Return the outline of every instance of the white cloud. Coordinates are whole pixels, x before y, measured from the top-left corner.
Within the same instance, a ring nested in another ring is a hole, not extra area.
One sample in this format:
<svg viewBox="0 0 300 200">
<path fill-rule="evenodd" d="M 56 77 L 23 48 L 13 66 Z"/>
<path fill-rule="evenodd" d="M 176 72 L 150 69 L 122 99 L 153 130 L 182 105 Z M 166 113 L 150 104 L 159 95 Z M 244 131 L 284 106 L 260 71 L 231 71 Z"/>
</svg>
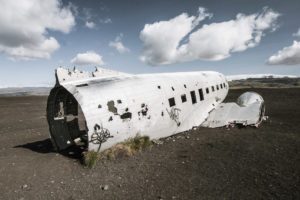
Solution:
<svg viewBox="0 0 300 200">
<path fill-rule="evenodd" d="M 92 18 L 93 17 L 92 10 L 91 8 L 82 8 L 82 14 L 84 19 L 88 20 Z"/>
<path fill-rule="evenodd" d="M 0 13 L 0 52 L 6 53 L 12 58 L 26 60 L 45 58 L 50 58 L 52 53 L 60 47 L 60 45 L 54 37 L 49 36 L 47 30 L 58 31 L 68 34 L 75 24 L 75 20 L 69 6 L 63 8 L 61 1 L 57 0 L 46 0 L 48 1 L 39 0 L 5 1 L 1 0 Z"/>
<path fill-rule="evenodd" d="M 277 27 L 275 23 L 280 14 L 268 8 L 264 8 L 262 12 L 250 15 L 238 14 L 235 19 L 218 23 L 205 24 L 201 28 L 194 30 L 199 23 L 207 17 L 212 17 L 212 14 L 207 13 L 205 9 L 200 7 L 199 9 L 198 16 L 189 16 L 185 12 L 167 21 L 161 21 L 150 24 L 146 24 L 140 34 L 140 38 L 143 43 L 143 56 L 139 57 L 144 61 L 151 65 L 161 65 L 195 60 L 197 59 L 215 61 L 224 59 L 230 56 L 232 52 L 243 51 L 259 44 L 262 36 L 264 35 L 263 31 L 267 29 L 274 31 Z"/>
<path fill-rule="evenodd" d="M 266 63 L 268 65 L 300 65 L 300 42 L 296 41 L 294 41 L 292 45 L 287 47 L 285 47 L 274 55 L 270 57 Z"/>
<path fill-rule="evenodd" d="M 85 26 L 91 29 L 95 28 L 95 23 L 91 21 L 92 22 L 86 21 Z"/>
<path fill-rule="evenodd" d="M 100 19 L 100 23 L 107 24 L 112 23 L 112 20 L 110 18 L 106 18 L 104 19 Z"/>
<path fill-rule="evenodd" d="M 115 41 L 111 41 L 109 42 L 109 46 L 112 47 L 116 48 L 116 49 L 119 53 L 123 53 L 130 52 L 129 48 L 128 48 L 124 46 L 121 40 L 122 40 L 123 34 L 121 33 L 120 35 L 116 37 Z"/>
<path fill-rule="evenodd" d="M 293 36 L 297 36 L 300 37 L 300 27 L 297 32 L 293 34 Z"/>
<path fill-rule="evenodd" d="M 98 66 L 103 65 L 105 64 L 102 59 L 102 56 L 98 54 L 93 51 L 88 51 L 85 53 L 78 53 L 70 62 L 75 65 L 82 66 L 94 66 L 92 65 Z"/>
</svg>

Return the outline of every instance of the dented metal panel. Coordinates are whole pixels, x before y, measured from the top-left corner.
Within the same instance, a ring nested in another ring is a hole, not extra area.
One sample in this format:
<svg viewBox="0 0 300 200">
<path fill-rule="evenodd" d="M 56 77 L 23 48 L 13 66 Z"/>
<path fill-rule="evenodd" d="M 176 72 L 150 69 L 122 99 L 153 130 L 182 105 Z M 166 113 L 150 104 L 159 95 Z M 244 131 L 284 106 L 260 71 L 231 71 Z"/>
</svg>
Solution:
<svg viewBox="0 0 300 200">
<path fill-rule="evenodd" d="M 263 98 L 258 94 L 254 92 L 246 92 L 237 99 L 237 103 L 221 103 L 211 112 L 209 116 L 206 120 L 201 126 L 213 128 L 225 126 L 232 125 L 236 124 L 245 126 L 247 125 L 258 126 L 263 119 L 264 114 L 265 110 Z"/>
</svg>

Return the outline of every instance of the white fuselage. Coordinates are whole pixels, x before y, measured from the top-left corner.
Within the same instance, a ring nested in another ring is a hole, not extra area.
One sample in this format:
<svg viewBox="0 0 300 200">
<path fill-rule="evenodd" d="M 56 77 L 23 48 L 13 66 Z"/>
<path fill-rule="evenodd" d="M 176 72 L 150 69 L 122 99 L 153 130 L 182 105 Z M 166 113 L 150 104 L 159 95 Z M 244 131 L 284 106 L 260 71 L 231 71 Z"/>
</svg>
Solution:
<svg viewBox="0 0 300 200">
<path fill-rule="evenodd" d="M 208 71 L 202 72 L 187 72 L 156 74 L 132 75 L 127 75 L 100 77 L 71 81 L 59 84 L 65 88 L 73 95 L 80 105 L 86 120 L 89 141 L 91 141 L 94 133 L 102 129 L 106 131 L 109 135 L 101 145 L 100 152 L 112 146 L 129 138 L 134 137 L 138 134 L 142 136 L 146 135 L 153 139 L 165 137 L 184 131 L 188 130 L 203 123 L 213 109 L 224 100 L 228 92 L 228 84 L 225 77 L 221 73 Z M 98 150 L 99 143 L 89 142 L 88 146 L 89 150 Z M 200 95 L 201 88 L 203 95 Z"/>
</svg>

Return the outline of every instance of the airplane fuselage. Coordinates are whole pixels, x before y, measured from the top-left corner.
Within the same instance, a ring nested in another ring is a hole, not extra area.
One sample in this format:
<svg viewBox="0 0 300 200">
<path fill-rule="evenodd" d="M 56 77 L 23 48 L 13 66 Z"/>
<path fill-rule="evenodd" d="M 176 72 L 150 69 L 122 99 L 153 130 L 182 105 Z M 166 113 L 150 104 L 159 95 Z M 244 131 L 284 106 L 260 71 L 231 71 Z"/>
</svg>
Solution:
<svg viewBox="0 0 300 200">
<path fill-rule="evenodd" d="M 225 99 L 228 92 L 228 84 L 225 77 L 221 73 L 209 71 L 201 72 L 185 72 L 158 74 L 127 75 L 86 78 L 62 82 L 55 88 L 63 88 L 76 99 L 81 108 L 85 118 L 88 136 L 88 150 L 102 151 L 112 146 L 129 138 L 133 138 L 138 134 L 142 136 L 146 135 L 153 139 L 166 137 L 181 132 L 186 131 L 196 126 L 201 125 L 208 116 L 210 111 Z M 59 125 L 66 123 L 66 128 L 63 130 L 70 130 L 68 122 L 61 121 Z M 52 130 L 52 139 L 56 140 L 57 134 Z M 78 136 L 69 136 L 71 140 Z M 57 145 L 59 150 L 65 148 Z M 68 101 L 64 101 L 67 107 Z"/>
</svg>

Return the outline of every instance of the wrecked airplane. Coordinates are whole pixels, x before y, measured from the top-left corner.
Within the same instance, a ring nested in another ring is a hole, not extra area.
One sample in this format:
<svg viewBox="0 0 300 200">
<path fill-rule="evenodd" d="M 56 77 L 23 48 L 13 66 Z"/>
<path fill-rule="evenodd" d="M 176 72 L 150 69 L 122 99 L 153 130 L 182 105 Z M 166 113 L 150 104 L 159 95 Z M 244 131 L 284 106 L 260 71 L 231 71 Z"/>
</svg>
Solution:
<svg viewBox="0 0 300 200">
<path fill-rule="evenodd" d="M 222 103 L 227 95 L 229 87 L 225 76 L 217 72 L 208 71 L 134 75 L 98 68 L 90 77 L 88 72 L 76 70 L 71 71 L 60 66 L 56 71 L 56 84 L 49 94 L 47 106 L 47 118 L 49 125 L 51 140 L 56 150 L 60 151 L 82 142 L 90 152 L 92 150 L 100 152 L 116 144 L 139 134 L 143 136 L 147 135 L 152 139 L 162 138 L 200 126 L 209 127 L 219 127 L 234 124 L 251 125 L 256 126 L 262 121 L 264 114 L 264 102 L 261 96 L 255 93 L 248 92 L 240 96 L 237 103 Z"/>
</svg>

